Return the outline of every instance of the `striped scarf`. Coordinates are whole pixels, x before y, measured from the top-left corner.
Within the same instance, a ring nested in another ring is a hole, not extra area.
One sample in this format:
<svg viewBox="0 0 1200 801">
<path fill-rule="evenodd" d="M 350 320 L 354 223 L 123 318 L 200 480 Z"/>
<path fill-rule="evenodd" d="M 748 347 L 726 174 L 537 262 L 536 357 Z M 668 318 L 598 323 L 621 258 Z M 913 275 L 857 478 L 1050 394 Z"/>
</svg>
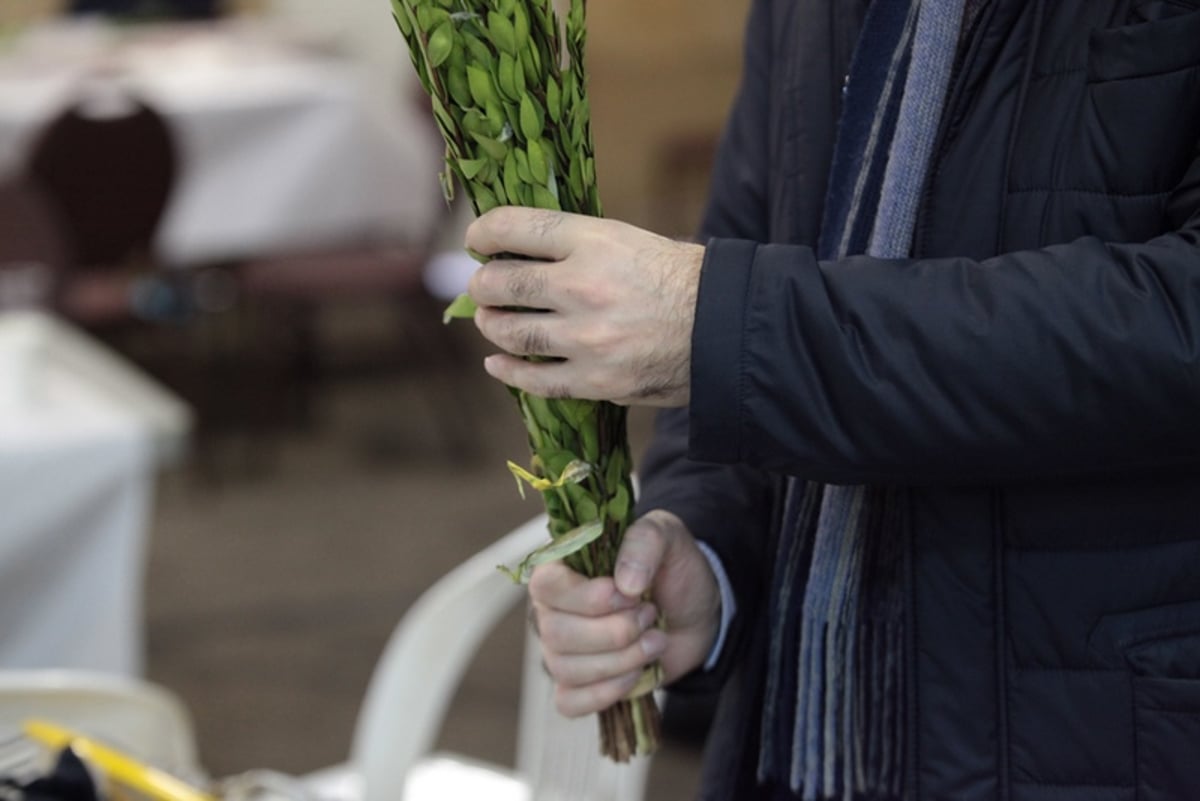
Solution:
<svg viewBox="0 0 1200 801">
<path fill-rule="evenodd" d="M 894 492 L 872 487 L 827 486 L 792 479 L 789 486 L 770 602 L 769 663 L 763 711 L 759 780 L 785 787 L 805 801 L 902 798 L 905 750 L 904 691 L 904 612 L 900 507 Z M 818 251 L 819 258 L 829 260 L 863 253 L 883 259 L 909 256 L 917 211 L 949 82 L 963 17 L 964 0 L 876 0 L 868 11 L 847 80 Z"/>
</svg>

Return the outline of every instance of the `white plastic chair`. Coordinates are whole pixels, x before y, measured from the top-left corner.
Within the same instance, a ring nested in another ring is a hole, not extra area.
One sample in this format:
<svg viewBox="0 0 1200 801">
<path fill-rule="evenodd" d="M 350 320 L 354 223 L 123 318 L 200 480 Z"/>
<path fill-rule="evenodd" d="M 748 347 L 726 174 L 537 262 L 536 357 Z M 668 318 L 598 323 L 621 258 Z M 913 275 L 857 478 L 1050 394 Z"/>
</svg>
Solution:
<svg viewBox="0 0 1200 801">
<path fill-rule="evenodd" d="M 391 637 L 371 679 L 356 726 L 349 764 L 312 775 L 310 786 L 320 798 L 365 801 L 449 801 L 480 798 L 521 801 L 641 801 L 649 765 L 648 758 L 617 766 L 600 755 L 596 719 L 567 720 L 552 707 L 552 684 L 542 668 L 535 637 L 527 636 L 519 713 L 515 770 L 432 750 L 453 693 L 482 640 L 506 613 L 526 598 L 526 592 L 495 569 L 499 564 L 513 565 L 548 538 L 545 516 L 539 516 L 514 530 L 454 569 L 425 592 L 405 615 Z"/>
<path fill-rule="evenodd" d="M 43 719 L 84 734 L 185 780 L 198 780 L 204 777 L 197 753 L 193 722 L 185 706 L 178 697 L 161 686 L 142 680 L 117 675 L 83 671 L 47 669 L 0 671 L 0 743 L 14 743 L 20 741 L 23 723 L 30 719 Z"/>
</svg>

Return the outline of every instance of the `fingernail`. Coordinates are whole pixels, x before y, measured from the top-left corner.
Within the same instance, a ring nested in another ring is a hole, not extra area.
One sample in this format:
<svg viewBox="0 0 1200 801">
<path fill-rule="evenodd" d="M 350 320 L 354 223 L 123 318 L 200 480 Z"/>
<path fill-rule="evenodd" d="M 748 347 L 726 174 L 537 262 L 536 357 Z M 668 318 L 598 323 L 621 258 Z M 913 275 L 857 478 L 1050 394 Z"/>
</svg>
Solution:
<svg viewBox="0 0 1200 801">
<path fill-rule="evenodd" d="M 646 604 L 638 609 L 636 618 L 639 628 L 643 630 L 650 628 L 656 620 L 657 614 L 655 609 L 652 605 Z"/>
<path fill-rule="evenodd" d="M 667 638 L 666 633 L 656 628 L 646 631 L 639 642 L 645 656 L 650 659 L 654 659 L 660 656 L 665 652 L 667 645 Z"/>
<path fill-rule="evenodd" d="M 646 589 L 649 583 L 649 570 L 641 563 L 631 560 L 622 560 L 618 563 L 615 573 L 615 582 L 620 591 L 631 596 L 641 595 Z"/>
</svg>

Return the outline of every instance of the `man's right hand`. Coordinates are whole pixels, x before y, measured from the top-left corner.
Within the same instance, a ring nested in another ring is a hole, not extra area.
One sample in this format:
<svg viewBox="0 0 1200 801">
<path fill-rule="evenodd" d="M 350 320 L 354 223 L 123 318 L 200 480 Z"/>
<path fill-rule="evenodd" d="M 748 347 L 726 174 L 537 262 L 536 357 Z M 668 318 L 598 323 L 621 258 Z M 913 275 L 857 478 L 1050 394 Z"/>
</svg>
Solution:
<svg viewBox="0 0 1200 801">
<path fill-rule="evenodd" d="M 712 570 L 684 523 L 674 513 L 655 509 L 636 521 L 626 530 L 613 578 L 587 579 L 560 562 L 540 566 L 534 570 L 529 586 L 534 623 L 540 637 L 545 665 L 556 685 L 556 706 L 562 714 L 572 717 L 590 714 L 608 707 L 631 693 L 644 667 L 658 658 L 662 664 L 667 683 L 703 664 L 715 642 L 720 624 L 721 594 Z M 663 630 L 654 625 L 660 613 L 666 623 Z"/>
</svg>

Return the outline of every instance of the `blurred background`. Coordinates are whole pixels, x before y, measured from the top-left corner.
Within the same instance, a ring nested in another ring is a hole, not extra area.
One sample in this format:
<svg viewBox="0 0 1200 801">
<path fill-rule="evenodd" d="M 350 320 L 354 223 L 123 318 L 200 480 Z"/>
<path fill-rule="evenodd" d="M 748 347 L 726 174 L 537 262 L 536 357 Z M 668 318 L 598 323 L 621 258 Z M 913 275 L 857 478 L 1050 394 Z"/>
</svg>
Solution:
<svg viewBox="0 0 1200 801">
<path fill-rule="evenodd" d="M 418 595 L 448 570 L 541 509 L 518 496 L 504 461 L 525 459 L 523 433 L 509 396 L 478 367 L 487 350 L 469 324 L 441 326 L 440 310 L 471 269 L 458 250 L 470 210 L 443 202 L 436 178 L 442 149 L 385 0 L 5 0 L 0 5 L 0 510 L 0 648 L 0 668 L 83 667 L 147 677 L 180 694 L 195 719 L 202 762 L 214 776 L 267 767 L 299 775 L 345 759 L 368 678 L 393 627 Z M 716 141 L 740 72 L 740 36 L 749 0 L 598 0 L 589 5 L 589 73 L 599 185 L 607 214 L 674 236 L 690 236 L 699 218 Z M 523 621 L 518 609 L 490 637 L 463 683 L 439 742 L 447 748 L 511 764 Z M 668 743 L 652 770 L 649 799 L 689 799 L 695 786 L 704 705 L 679 703 L 669 715 Z M 650 415 L 635 410 L 630 421 L 635 451 L 649 436 Z M 31 325 L 28 308 L 49 316 Z"/>
</svg>

